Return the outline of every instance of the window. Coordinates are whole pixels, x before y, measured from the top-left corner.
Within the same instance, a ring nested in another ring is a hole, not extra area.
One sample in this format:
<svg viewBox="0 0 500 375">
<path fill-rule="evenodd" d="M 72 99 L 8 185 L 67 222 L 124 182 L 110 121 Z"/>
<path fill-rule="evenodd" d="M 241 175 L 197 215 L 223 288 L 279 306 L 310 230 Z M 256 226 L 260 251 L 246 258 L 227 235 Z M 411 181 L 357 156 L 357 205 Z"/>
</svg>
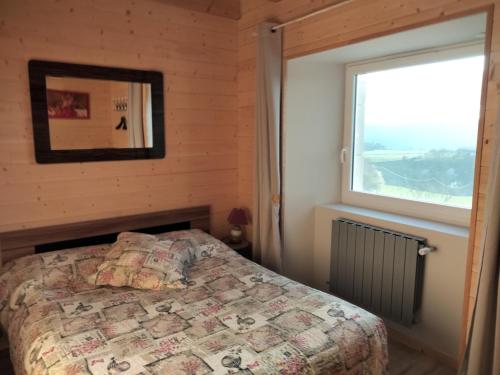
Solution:
<svg viewBox="0 0 500 375">
<path fill-rule="evenodd" d="M 472 201 L 476 148 L 484 65 L 483 44 L 476 44 L 442 49 L 366 63 L 348 65 L 346 71 L 346 120 L 344 157 L 349 155 L 344 164 L 342 198 L 346 203 L 434 220 L 467 225 Z"/>
</svg>

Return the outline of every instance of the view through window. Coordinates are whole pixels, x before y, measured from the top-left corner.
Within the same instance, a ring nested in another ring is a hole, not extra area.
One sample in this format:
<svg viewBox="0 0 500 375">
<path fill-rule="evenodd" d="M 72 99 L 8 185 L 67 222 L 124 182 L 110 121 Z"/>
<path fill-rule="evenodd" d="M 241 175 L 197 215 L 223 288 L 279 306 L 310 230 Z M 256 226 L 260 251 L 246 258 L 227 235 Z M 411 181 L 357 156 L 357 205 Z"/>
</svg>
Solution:
<svg viewBox="0 0 500 375">
<path fill-rule="evenodd" d="M 471 209 L 472 201 L 475 157 L 484 61 L 484 56 L 470 56 L 455 59 L 370 72 L 354 75 L 354 110 L 351 191 L 360 192 Z"/>
</svg>

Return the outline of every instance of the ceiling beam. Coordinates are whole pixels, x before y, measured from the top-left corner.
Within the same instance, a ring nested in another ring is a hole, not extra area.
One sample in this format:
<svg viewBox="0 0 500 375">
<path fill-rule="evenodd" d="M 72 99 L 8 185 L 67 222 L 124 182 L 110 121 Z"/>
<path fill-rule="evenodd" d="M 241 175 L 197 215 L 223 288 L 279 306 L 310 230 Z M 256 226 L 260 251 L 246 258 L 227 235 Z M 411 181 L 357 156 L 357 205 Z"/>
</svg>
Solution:
<svg viewBox="0 0 500 375">
<path fill-rule="evenodd" d="M 161 2 L 197 12 L 207 13 L 213 15 L 238 20 L 241 16 L 240 0 L 157 0 Z"/>
</svg>

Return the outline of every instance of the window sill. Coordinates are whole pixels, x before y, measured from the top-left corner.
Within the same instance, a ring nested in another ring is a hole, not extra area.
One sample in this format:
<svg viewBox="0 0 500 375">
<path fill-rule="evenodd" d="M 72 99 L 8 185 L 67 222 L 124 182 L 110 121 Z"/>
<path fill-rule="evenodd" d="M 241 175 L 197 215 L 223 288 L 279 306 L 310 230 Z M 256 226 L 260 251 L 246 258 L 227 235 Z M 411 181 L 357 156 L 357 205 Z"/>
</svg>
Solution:
<svg viewBox="0 0 500 375">
<path fill-rule="evenodd" d="M 457 237 L 468 238 L 469 234 L 468 228 L 460 226 L 441 223 L 434 221 L 420 219 L 412 217 L 388 213 L 380 211 L 369 209 L 338 203 L 334 204 L 322 205 L 323 208 L 334 210 L 340 213 L 371 218 L 377 220 L 420 229 L 435 232 L 451 235 Z"/>
</svg>

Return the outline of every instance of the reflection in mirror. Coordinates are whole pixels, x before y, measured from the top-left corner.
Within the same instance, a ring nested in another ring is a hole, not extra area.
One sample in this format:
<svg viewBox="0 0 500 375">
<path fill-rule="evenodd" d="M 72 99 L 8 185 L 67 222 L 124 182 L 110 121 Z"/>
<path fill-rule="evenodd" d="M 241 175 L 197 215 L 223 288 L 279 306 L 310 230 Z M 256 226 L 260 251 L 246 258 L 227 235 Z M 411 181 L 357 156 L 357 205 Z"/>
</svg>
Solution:
<svg viewBox="0 0 500 375">
<path fill-rule="evenodd" d="M 65 77 L 46 76 L 46 86 L 47 108 L 49 122 L 50 148 L 54 150 L 116 149 L 137 148 L 153 148 L 151 84 L 147 83 L 93 79 Z"/>
</svg>

